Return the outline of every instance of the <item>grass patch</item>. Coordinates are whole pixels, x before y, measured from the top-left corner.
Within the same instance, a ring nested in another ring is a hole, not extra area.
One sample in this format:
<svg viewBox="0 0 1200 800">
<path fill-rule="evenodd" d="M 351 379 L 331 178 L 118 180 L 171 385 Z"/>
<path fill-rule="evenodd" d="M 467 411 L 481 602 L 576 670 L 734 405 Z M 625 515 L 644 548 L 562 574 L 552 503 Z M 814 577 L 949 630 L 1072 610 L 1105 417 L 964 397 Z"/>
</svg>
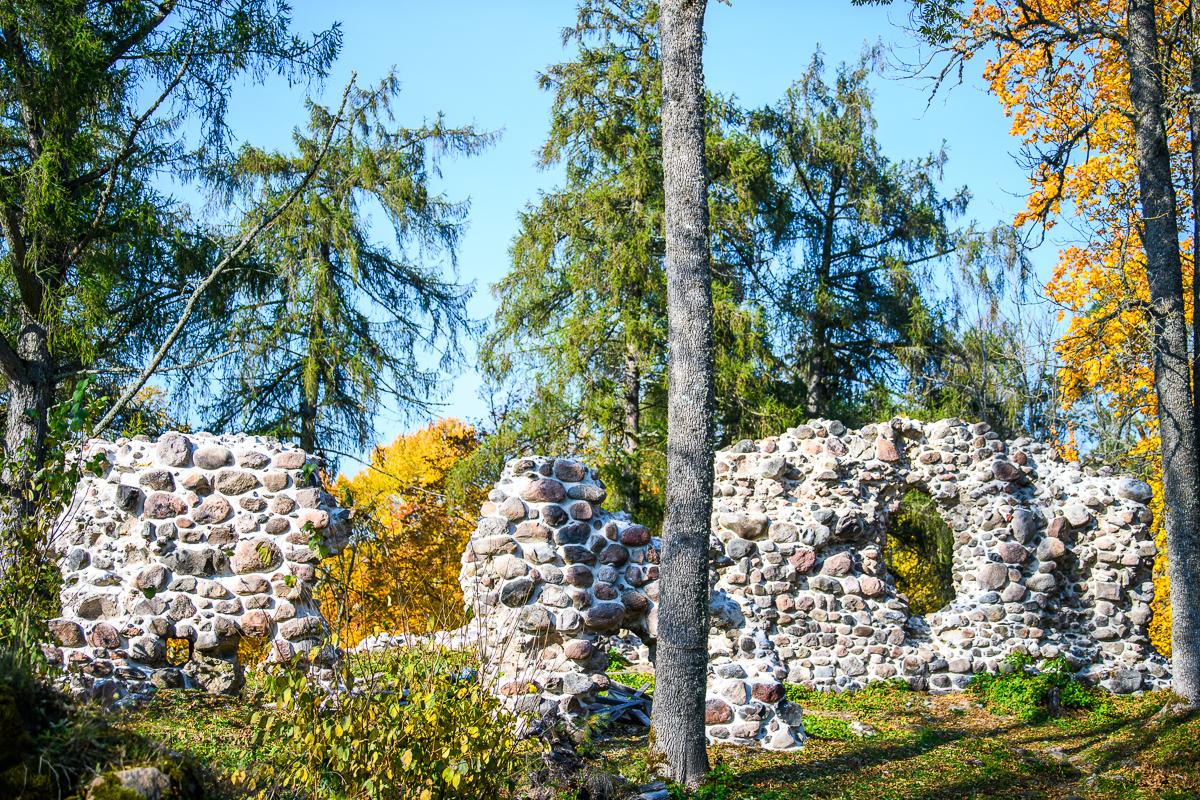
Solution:
<svg viewBox="0 0 1200 800">
<path fill-rule="evenodd" d="M 1112 706 L 1105 691 L 1086 686 L 1075 679 L 1071 667 L 1065 659 L 1059 658 L 1047 661 L 1039 668 L 1034 666 L 1033 659 L 1021 654 L 1014 654 L 1004 660 L 1005 671 L 994 673 L 981 673 L 974 676 L 968 686 L 968 692 L 983 701 L 990 710 L 997 714 L 1015 717 L 1026 722 L 1042 721 L 1067 709 L 1095 711 L 1103 716 Z"/>
<path fill-rule="evenodd" d="M 996 714 L 963 694 L 934 696 L 893 687 L 863 692 L 815 697 L 822 710 L 807 702 L 805 722 L 811 737 L 800 751 L 784 753 L 723 746 L 710 748 L 710 759 L 721 768 L 693 797 L 697 800 L 935 800 L 1006 800 L 1077 797 L 1092 800 L 1146 800 L 1200 798 L 1200 713 L 1179 708 L 1167 713 L 1162 710 L 1180 701 L 1168 693 L 1158 692 L 1139 697 L 1104 696 L 1107 711 L 1066 708 L 1057 715 L 1026 722 L 1013 716 Z M 602 742 L 597 757 L 600 764 L 633 780 L 644 776 L 645 735 Z M 844 736 L 841 715 L 867 723 L 879 731 L 874 737 Z M 833 720 L 833 739 L 812 734 Z M 808 692 L 797 686 L 790 694 L 802 703 Z"/>
<path fill-rule="evenodd" d="M 827 711 L 873 713 L 902 707 L 907 704 L 911 704 L 916 695 L 905 681 L 897 679 L 869 683 L 865 688 L 856 691 L 842 692 L 833 692 L 811 689 L 799 684 L 786 684 L 785 688 L 788 699 L 800 705 L 806 710 L 810 709 Z"/>
<path fill-rule="evenodd" d="M 640 689 L 645 688 L 647 694 L 653 694 L 655 680 L 653 673 L 631 672 L 609 672 L 608 675 L 613 681 L 635 689 Z"/>
<path fill-rule="evenodd" d="M 859 738 L 850 727 L 850 723 L 843 719 L 816 714 L 808 713 L 803 716 L 804 729 L 809 738 L 832 740 L 849 740 Z"/>
</svg>

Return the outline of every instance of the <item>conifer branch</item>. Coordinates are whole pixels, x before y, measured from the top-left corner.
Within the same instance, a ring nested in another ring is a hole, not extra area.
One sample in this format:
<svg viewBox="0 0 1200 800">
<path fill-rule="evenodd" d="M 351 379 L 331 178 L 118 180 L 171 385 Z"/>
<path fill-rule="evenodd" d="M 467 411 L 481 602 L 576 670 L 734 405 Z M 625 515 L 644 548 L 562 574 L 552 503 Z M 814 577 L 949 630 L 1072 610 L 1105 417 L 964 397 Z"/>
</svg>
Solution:
<svg viewBox="0 0 1200 800">
<path fill-rule="evenodd" d="M 357 75 L 353 73 L 344 91 L 337 113 L 330 124 L 320 151 L 308 171 L 277 207 L 265 215 L 253 228 L 244 235 L 236 246 L 210 270 L 192 291 L 179 318 L 148 364 L 95 425 L 93 435 L 101 435 L 118 415 L 129 403 L 157 370 L 162 361 L 178 339 L 195 310 L 203 293 L 249 246 L 257 237 L 273 225 L 307 187 L 322 164 L 335 136 L 337 127 L 341 124 L 347 103 Z"/>
</svg>

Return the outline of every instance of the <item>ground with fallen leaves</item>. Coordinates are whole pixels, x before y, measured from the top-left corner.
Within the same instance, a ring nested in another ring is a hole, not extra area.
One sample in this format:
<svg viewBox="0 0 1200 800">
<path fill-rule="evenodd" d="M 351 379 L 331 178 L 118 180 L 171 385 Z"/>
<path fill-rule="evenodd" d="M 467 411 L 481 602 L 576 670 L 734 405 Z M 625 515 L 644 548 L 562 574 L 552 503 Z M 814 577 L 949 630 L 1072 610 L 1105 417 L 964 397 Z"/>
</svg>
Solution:
<svg viewBox="0 0 1200 800">
<path fill-rule="evenodd" d="M 798 753 L 773 753 L 743 748 L 715 747 L 709 752 L 716 768 L 713 781 L 693 795 L 698 800 L 787 800 L 802 798 L 844 798 L 848 800 L 900 800 L 968 798 L 1125 798 L 1141 800 L 1175 800 L 1200 797 L 1200 713 L 1184 709 L 1166 692 L 1137 697 L 1114 697 L 1103 710 L 1065 713 L 1034 724 L 992 714 L 969 695 L 932 696 L 911 691 L 891 690 L 849 695 L 807 695 L 802 699 L 812 737 Z M 252 760 L 272 755 L 250 751 L 252 703 L 182 691 L 163 691 L 146 706 L 116 723 L 130 735 L 150 739 L 194 757 L 207 770 L 212 796 L 237 796 L 226 777 Z M 646 734 L 628 731 L 599 734 L 583 748 L 590 770 L 621 775 L 629 787 L 652 781 L 646 762 Z"/>
</svg>

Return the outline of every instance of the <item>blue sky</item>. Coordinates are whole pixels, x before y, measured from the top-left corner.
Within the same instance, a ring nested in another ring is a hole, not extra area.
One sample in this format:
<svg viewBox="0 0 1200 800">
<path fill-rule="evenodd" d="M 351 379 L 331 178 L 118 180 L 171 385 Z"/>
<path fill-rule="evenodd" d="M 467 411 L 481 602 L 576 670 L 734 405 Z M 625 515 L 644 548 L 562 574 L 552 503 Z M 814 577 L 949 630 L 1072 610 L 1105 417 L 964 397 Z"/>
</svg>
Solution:
<svg viewBox="0 0 1200 800">
<path fill-rule="evenodd" d="M 308 32 L 341 21 L 344 39 L 342 53 L 327 84 L 313 88 L 326 104 L 335 102 L 352 70 L 364 84 L 374 82 L 395 66 L 404 88 L 396 108 L 399 124 L 415 125 L 441 111 L 450 124 L 472 123 L 480 129 L 502 132 L 498 143 L 480 156 L 447 163 L 438 187 L 451 198 L 471 200 L 470 224 L 459 253 L 459 278 L 476 287 L 471 312 L 482 319 L 496 308 L 488 287 L 506 272 L 508 250 L 522 206 L 556 184 L 557 174 L 537 169 L 534 154 L 546 134 L 550 97 L 536 87 L 537 72 L 566 58 L 559 32 L 575 19 L 574 0 L 415 0 L 320 2 L 296 0 L 295 29 Z M 773 102 L 803 72 L 819 44 L 829 66 L 856 58 L 866 43 L 882 42 L 907 59 L 916 55 L 902 28 L 905 2 L 894 9 L 852 6 L 848 1 L 734 0 L 730 6 L 710 0 L 706 27 L 705 74 L 709 89 L 737 96 L 746 107 Z M 926 81 L 882 76 L 875 80 L 877 131 L 884 152 L 892 159 L 914 158 L 946 144 L 949 155 L 944 187 L 968 186 L 974 196 L 968 215 L 985 226 L 1010 219 L 1021 204 L 1026 179 L 1012 156 L 1017 150 L 998 102 L 983 90 L 976 64 L 966 83 L 929 101 Z M 293 127 L 304 122 L 303 88 L 274 83 L 241 88 L 232 99 L 230 120 L 238 136 L 259 146 L 288 148 Z M 440 414 L 476 420 L 485 412 L 473 370 L 449 377 Z M 422 424 L 387 409 L 378 420 L 381 442 Z"/>
</svg>

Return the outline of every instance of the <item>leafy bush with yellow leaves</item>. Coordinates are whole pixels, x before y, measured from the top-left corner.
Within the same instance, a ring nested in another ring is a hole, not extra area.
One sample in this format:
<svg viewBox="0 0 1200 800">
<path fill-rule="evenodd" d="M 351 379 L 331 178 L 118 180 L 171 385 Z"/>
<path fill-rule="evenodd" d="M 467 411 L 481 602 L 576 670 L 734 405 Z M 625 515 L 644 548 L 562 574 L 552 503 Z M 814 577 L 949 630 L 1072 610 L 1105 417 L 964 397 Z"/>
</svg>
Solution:
<svg viewBox="0 0 1200 800">
<path fill-rule="evenodd" d="M 525 756 L 516 738 L 516 719 L 480 684 L 473 669 L 458 667 L 461 660 L 430 652 L 429 656 L 370 659 L 363 676 L 345 674 L 346 688 L 333 692 L 323 689 L 295 664 L 267 666 L 263 675 L 264 710 L 253 715 L 255 748 L 288 755 L 255 762 L 253 770 L 235 775 L 235 780 L 260 799 L 290 793 L 316 800 L 398 800 L 458 797 L 499 798 L 512 791 Z"/>
<path fill-rule="evenodd" d="M 370 465 L 351 478 L 339 477 L 331 490 L 341 504 L 353 508 L 356 528 L 354 544 L 324 564 L 323 586 L 318 599 L 342 646 L 353 646 L 364 637 L 381 632 L 423 632 L 457 627 L 463 623 L 463 602 L 458 580 L 461 554 L 475 525 L 485 492 L 476 486 L 457 491 L 450 478 L 451 470 L 479 446 L 474 428 L 454 419 L 441 419 L 411 434 L 401 434 L 389 445 L 376 447 Z"/>
<path fill-rule="evenodd" d="M 908 598 L 911 612 L 917 616 L 937 611 L 953 599 L 952 571 L 953 535 L 937 510 L 933 500 L 927 493 L 911 489 L 902 498 L 898 507 L 889 517 L 884 556 L 888 568 L 895 578 L 898 590 Z"/>
</svg>

